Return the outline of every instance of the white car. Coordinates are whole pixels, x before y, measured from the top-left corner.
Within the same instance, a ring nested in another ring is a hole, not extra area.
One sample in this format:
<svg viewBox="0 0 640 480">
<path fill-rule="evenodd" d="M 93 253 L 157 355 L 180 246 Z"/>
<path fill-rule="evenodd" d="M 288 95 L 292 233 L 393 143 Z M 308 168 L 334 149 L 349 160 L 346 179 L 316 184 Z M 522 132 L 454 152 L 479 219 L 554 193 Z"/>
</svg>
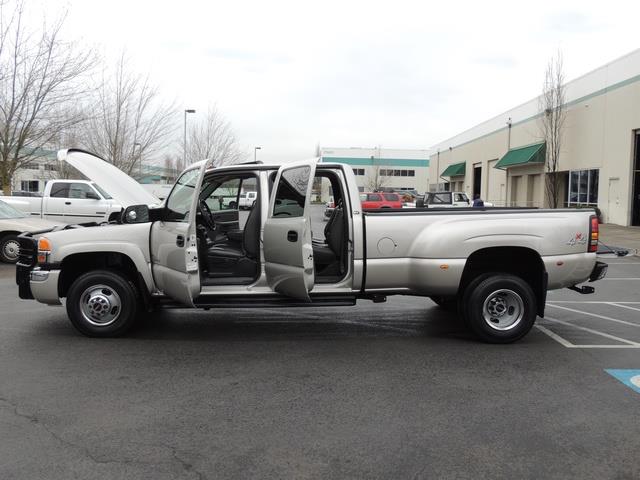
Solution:
<svg viewBox="0 0 640 480">
<path fill-rule="evenodd" d="M 239 200 L 239 209 L 250 209 L 256 201 L 257 197 L 257 191 L 250 191 L 244 193 L 240 195 Z"/>
<path fill-rule="evenodd" d="M 18 258 L 19 246 L 17 236 L 23 232 L 34 232 L 49 229 L 57 225 L 56 223 L 38 218 L 31 218 L 8 204 L 0 200 L 0 261 L 8 263 L 15 263 Z"/>
</svg>

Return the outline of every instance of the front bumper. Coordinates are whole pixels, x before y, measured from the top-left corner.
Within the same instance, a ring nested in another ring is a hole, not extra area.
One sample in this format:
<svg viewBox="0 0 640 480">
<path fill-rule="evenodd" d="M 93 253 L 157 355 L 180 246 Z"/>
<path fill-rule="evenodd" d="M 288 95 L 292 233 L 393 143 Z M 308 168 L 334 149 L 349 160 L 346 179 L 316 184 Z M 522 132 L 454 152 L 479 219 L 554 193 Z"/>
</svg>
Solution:
<svg viewBox="0 0 640 480">
<path fill-rule="evenodd" d="M 52 305 L 60 305 L 60 299 L 58 293 L 58 282 L 60 274 L 59 265 L 52 264 L 40 265 L 37 264 L 37 240 L 29 233 L 25 233 L 18 236 L 18 240 L 20 247 L 18 261 L 16 264 L 16 283 L 18 286 L 19 298 L 24 299 L 35 299 L 40 302 Z"/>
<path fill-rule="evenodd" d="M 606 263 L 597 261 L 591 273 L 589 278 L 589 282 L 593 282 L 604 278 L 607 272 L 608 266 Z"/>
</svg>

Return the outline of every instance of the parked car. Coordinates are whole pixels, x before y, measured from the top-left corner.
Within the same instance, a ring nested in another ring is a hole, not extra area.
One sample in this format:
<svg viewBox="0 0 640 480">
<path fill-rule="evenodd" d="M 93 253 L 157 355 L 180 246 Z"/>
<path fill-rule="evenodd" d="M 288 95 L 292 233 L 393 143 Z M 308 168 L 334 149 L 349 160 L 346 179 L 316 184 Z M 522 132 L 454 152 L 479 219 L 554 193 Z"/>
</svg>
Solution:
<svg viewBox="0 0 640 480">
<path fill-rule="evenodd" d="M 18 258 L 19 247 L 18 240 L 18 235 L 24 232 L 32 232 L 42 230 L 50 229 L 58 225 L 53 222 L 36 218 L 32 218 L 8 204 L 0 200 L 0 261 L 7 263 L 15 263 Z"/>
<path fill-rule="evenodd" d="M 300 306 L 350 306 L 361 298 L 383 303 L 388 295 L 398 294 L 430 297 L 441 305 L 457 305 L 467 325 L 484 341 L 508 344 L 528 334 L 538 316 L 544 316 L 547 290 L 566 288 L 582 293 L 593 293 L 594 287 L 578 285 L 603 278 L 607 265 L 596 260 L 598 221 L 593 209 L 514 210 L 454 209 L 446 211 L 387 209 L 363 210 L 354 174 L 348 165 L 311 160 L 280 165 L 249 164 L 210 168 L 205 160 L 184 170 L 162 209 L 144 204 L 129 204 L 121 217 L 123 224 L 106 224 L 19 235 L 20 255 L 16 270 L 19 297 L 55 306 L 64 303 L 71 323 L 84 335 L 99 337 L 122 335 L 133 326 L 141 311 L 176 306 L 195 308 L 251 307 L 284 309 Z M 210 232 L 225 228 L 238 228 L 238 209 L 211 212 L 205 200 L 219 196 L 230 179 L 254 178 L 259 188 L 256 204 L 236 238 L 217 243 L 206 241 Z M 89 178 L 99 178 L 107 190 L 129 181 L 122 171 L 85 151 L 67 150 L 59 155 Z M 311 193 L 315 178 L 330 180 L 336 208 L 324 231 L 324 239 L 311 239 Z M 143 189 L 134 182 L 128 196 L 146 198 Z"/>
<path fill-rule="evenodd" d="M 239 209 L 250 209 L 256 201 L 257 195 L 257 191 L 250 191 L 241 194 L 239 198 Z"/>
<path fill-rule="evenodd" d="M 473 204 L 465 192 L 455 192 L 443 191 L 441 192 L 432 192 L 425 194 L 422 198 L 418 198 L 415 206 L 419 208 L 465 208 L 469 207 Z"/>
<path fill-rule="evenodd" d="M 4 201 L 31 217 L 37 217 L 55 222 L 72 224 L 77 223 L 95 222 L 99 223 L 113 220 L 120 215 L 123 205 L 113 199 L 110 193 L 101 188 L 97 183 L 83 180 L 49 180 L 46 185 L 42 197 L 22 197 L 14 196 L 0 197 Z M 144 197 L 146 203 L 160 205 L 160 200 L 153 195 L 146 192 L 140 184 L 128 176 L 130 183 L 112 186 L 116 188 L 120 199 L 126 200 L 129 196 L 127 192 L 134 188 L 144 193 Z M 135 187 L 130 186 L 135 183 Z"/>
<path fill-rule="evenodd" d="M 397 193 L 383 192 L 364 192 L 360 194 L 360 200 L 363 209 L 401 209 L 403 206 L 401 197 Z"/>
</svg>

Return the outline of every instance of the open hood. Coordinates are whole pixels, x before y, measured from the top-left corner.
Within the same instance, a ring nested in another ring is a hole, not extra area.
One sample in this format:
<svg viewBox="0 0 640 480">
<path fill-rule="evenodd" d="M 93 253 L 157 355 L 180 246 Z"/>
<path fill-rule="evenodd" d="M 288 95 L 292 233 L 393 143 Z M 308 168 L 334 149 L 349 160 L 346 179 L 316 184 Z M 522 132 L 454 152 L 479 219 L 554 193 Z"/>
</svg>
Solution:
<svg viewBox="0 0 640 480">
<path fill-rule="evenodd" d="M 132 205 L 143 204 L 151 206 L 157 206 L 161 204 L 160 200 L 147 191 L 135 180 L 113 165 L 95 155 L 79 149 L 63 149 L 58 152 L 58 160 L 66 162 L 105 190 L 124 208 Z"/>
</svg>

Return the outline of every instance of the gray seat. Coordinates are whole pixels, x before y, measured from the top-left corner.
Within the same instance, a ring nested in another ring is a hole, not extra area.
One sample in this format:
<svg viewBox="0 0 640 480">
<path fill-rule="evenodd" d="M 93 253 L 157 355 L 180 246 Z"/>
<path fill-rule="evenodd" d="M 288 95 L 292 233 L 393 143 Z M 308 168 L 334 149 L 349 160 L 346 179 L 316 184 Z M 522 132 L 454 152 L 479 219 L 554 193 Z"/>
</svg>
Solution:
<svg viewBox="0 0 640 480">
<path fill-rule="evenodd" d="M 325 267 L 339 263 L 338 270 L 341 270 L 341 262 L 343 253 L 344 239 L 344 213 L 341 201 L 336 206 L 324 229 L 325 239 L 324 243 L 313 242 L 314 261 L 321 273 Z"/>
<path fill-rule="evenodd" d="M 207 265 L 210 276 L 251 276 L 255 275 L 259 256 L 260 242 L 260 203 L 256 201 L 248 216 L 242 235 L 241 242 L 231 242 L 217 243 L 207 248 Z"/>
</svg>

